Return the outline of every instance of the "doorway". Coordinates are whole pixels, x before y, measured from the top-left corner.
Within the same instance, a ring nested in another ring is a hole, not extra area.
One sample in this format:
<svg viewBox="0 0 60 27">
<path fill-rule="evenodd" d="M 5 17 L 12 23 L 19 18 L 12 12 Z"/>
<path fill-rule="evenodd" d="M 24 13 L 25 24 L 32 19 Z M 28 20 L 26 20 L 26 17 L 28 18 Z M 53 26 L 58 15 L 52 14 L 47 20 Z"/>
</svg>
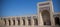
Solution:
<svg viewBox="0 0 60 27">
<path fill-rule="evenodd" d="M 60 25 L 60 22 L 59 17 L 55 17 L 55 25 Z"/>
<path fill-rule="evenodd" d="M 50 16 L 50 15 L 49 11 L 45 10 L 42 11 L 42 16 L 44 25 L 51 25 Z"/>
</svg>

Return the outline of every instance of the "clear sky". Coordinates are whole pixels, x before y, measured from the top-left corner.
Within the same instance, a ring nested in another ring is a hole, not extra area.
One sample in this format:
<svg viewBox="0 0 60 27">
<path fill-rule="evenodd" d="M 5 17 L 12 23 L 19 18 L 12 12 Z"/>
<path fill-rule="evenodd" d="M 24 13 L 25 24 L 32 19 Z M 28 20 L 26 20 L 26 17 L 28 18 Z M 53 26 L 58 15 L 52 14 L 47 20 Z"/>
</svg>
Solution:
<svg viewBox="0 0 60 27">
<path fill-rule="evenodd" d="M 26 15 L 33 14 L 37 14 L 37 3 L 40 2 L 47 1 L 45 0 L 0 0 L 0 5 L 1 3 L 0 8 L 0 16 L 17 16 Z M 56 12 L 60 12 L 60 3 L 59 5 L 60 0 L 53 0 L 54 10 Z"/>
</svg>

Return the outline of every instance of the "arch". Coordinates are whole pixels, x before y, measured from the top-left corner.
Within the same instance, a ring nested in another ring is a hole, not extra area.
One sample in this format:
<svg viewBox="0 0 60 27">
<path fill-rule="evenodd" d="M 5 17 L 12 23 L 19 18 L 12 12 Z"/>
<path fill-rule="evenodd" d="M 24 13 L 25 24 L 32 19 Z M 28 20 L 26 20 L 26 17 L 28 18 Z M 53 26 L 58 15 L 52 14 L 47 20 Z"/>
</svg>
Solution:
<svg viewBox="0 0 60 27">
<path fill-rule="evenodd" d="M 59 17 L 55 17 L 55 25 L 60 25 L 60 22 Z"/>
<path fill-rule="evenodd" d="M 43 21 L 44 25 L 51 25 L 50 16 L 50 14 L 48 10 L 43 10 L 41 14 L 42 14 Z"/>
<path fill-rule="evenodd" d="M 15 25 L 15 20 L 13 20 L 13 25 Z"/>
<path fill-rule="evenodd" d="M 38 19 L 36 17 L 34 20 L 34 25 L 38 25 Z"/>
<path fill-rule="evenodd" d="M 28 25 L 31 25 L 31 19 L 28 19 Z"/>
<path fill-rule="evenodd" d="M 18 21 L 18 25 L 20 25 L 20 20 L 16 20 Z"/>
<path fill-rule="evenodd" d="M 9 20 L 8 19 L 9 23 L 9 27 L 11 25 L 11 21 Z"/>
<path fill-rule="evenodd" d="M 25 25 L 25 19 L 23 19 L 23 25 Z"/>
<path fill-rule="evenodd" d="M 20 17 L 17 17 L 17 20 L 19 26 L 20 24 Z"/>
<path fill-rule="evenodd" d="M 4 22 L 5 24 L 4 25 L 8 24 L 7 23 L 5 18 L 4 17 Z"/>
</svg>

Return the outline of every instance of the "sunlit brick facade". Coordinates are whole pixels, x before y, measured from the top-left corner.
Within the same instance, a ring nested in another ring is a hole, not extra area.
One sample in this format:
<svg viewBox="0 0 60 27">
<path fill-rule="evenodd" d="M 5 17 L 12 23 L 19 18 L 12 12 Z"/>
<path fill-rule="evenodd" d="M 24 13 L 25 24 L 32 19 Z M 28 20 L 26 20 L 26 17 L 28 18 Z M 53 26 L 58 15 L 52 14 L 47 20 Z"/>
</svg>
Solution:
<svg viewBox="0 0 60 27">
<path fill-rule="evenodd" d="M 20 16 L 12 16 L 4 17 L 0 17 L 0 20 L 2 20 L 4 22 L 3 25 L 5 27 L 59 27 L 60 25 L 60 13 L 54 13 L 53 5 L 52 1 L 47 1 L 45 2 L 41 2 L 37 3 L 37 14 L 36 15 L 32 15 Z M 0 21 L 0 22 L 1 22 L 2 21 Z"/>
</svg>

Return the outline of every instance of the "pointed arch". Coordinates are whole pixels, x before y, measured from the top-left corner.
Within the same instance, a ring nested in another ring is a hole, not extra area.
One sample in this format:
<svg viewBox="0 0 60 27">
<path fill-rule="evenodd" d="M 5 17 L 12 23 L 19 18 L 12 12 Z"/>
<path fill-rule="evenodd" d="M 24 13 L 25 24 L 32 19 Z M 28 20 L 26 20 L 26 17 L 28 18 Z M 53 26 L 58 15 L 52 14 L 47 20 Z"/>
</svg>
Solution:
<svg viewBox="0 0 60 27">
<path fill-rule="evenodd" d="M 60 25 L 60 21 L 59 17 L 55 17 L 55 25 Z"/>
<path fill-rule="evenodd" d="M 51 25 L 50 16 L 50 14 L 48 10 L 43 10 L 41 14 L 42 14 L 42 18 L 43 18 L 44 25 Z"/>
</svg>

